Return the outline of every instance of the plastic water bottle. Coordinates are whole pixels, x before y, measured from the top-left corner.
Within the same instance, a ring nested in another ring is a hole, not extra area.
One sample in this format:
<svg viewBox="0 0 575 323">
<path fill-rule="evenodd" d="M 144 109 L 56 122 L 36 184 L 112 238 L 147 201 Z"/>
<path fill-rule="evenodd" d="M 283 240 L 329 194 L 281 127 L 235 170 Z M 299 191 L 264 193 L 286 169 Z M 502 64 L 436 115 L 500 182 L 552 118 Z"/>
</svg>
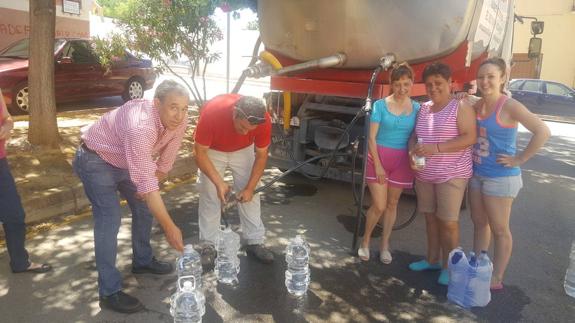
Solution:
<svg viewBox="0 0 575 323">
<path fill-rule="evenodd" d="M 216 275 L 218 282 L 230 285 L 238 284 L 238 276 L 240 269 L 240 262 L 238 256 L 238 252 L 240 248 L 240 236 L 228 227 L 223 230 L 220 230 L 218 241 L 216 246 L 218 253 L 216 258 L 214 271 Z"/>
<path fill-rule="evenodd" d="M 201 258 L 199 253 L 194 249 L 193 245 L 189 244 L 184 247 L 183 254 L 176 261 L 176 268 L 178 279 L 187 276 L 193 276 L 195 283 L 195 288 L 201 289 L 202 283 L 202 271 Z"/>
<path fill-rule="evenodd" d="M 564 283 L 564 288 L 568 296 L 575 297 L 575 241 L 573 241 L 570 256 L 570 264 L 566 272 Z"/>
<path fill-rule="evenodd" d="M 468 284 L 464 302 L 467 307 L 482 307 L 487 305 L 491 299 L 490 284 L 492 275 L 493 267 L 486 251 L 482 251 L 478 257 L 470 262 L 468 273 Z"/>
<path fill-rule="evenodd" d="M 420 156 L 416 155 L 414 157 L 414 162 L 415 166 L 419 169 L 423 169 L 425 167 L 426 161 L 424 156 Z M 423 140 L 422 138 L 418 138 L 417 143 L 419 144 L 423 144 Z"/>
<path fill-rule="evenodd" d="M 450 252 L 448 260 L 449 280 L 447 297 L 450 301 L 463 307 L 469 307 L 464 302 L 466 290 L 467 288 L 468 278 L 467 274 L 469 265 L 467 257 L 461 247 L 458 247 Z"/>
<path fill-rule="evenodd" d="M 198 323 L 202 321 L 202 317 L 205 312 L 205 298 L 200 288 L 196 288 L 194 278 L 194 276 L 184 276 L 178 279 L 178 288 L 175 294 L 171 298 L 170 314 L 174 317 L 174 323 Z"/>
<path fill-rule="evenodd" d="M 300 234 L 293 239 L 291 239 L 286 249 L 286 261 L 288 268 L 285 273 L 285 284 L 289 293 L 296 296 L 303 296 L 307 291 L 310 280 L 309 261 L 310 249 L 309 245 Z"/>
</svg>

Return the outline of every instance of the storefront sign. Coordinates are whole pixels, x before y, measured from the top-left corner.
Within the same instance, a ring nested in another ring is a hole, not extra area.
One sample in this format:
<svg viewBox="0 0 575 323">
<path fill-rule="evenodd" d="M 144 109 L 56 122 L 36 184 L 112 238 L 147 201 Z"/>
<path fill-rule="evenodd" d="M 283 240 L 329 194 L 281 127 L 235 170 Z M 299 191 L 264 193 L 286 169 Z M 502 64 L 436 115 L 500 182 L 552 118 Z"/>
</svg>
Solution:
<svg viewBox="0 0 575 323">
<path fill-rule="evenodd" d="M 68 13 L 73 14 L 80 15 L 80 6 L 81 8 L 80 0 L 63 0 L 63 4 L 62 9 L 64 13 Z"/>
</svg>

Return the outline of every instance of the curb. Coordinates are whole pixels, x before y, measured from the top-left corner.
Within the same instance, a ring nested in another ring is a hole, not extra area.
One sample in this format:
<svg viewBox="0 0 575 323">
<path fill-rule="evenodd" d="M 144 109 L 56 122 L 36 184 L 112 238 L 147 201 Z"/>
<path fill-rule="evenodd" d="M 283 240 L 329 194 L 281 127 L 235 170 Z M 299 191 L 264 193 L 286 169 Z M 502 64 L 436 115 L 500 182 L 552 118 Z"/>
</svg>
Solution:
<svg viewBox="0 0 575 323">
<path fill-rule="evenodd" d="M 78 214 L 90 206 L 90 203 L 85 194 L 82 183 L 78 179 L 78 183 L 51 189 L 43 193 L 41 196 L 27 199 L 23 196 L 21 196 L 24 209 L 26 213 L 26 223 L 36 223 L 49 220 L 49 219 L 65 215 Z M 196 174 L 197 168 L 194 159 L 190 156 L 177 158 L 169 175 L 169 179 L 188 177 Z"/>
</svg>

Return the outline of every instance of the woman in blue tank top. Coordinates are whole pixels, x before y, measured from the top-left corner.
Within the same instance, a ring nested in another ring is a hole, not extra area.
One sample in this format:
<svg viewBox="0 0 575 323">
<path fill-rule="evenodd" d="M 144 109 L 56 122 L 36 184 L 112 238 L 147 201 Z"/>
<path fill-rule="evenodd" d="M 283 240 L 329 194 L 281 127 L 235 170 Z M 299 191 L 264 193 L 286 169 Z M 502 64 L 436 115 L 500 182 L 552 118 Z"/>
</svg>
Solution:
<svg viewBox="0 0 575 323">
<path fill-rule="evenodd" d="M 379 219 L 383 217 L 383 226 L 381 242 L 379 248 L 380 253 L 379 260 L 385 264 L 390 264 L 392 260 L 389 244 L 389 240 L 397 213 L 397 205 L 403 189 L 412 187 L 414 179 L 414 172 L 410 169 L 407 144 L 414 128 L 417 115 L 420 105 L 409 97 L 413 82 L 413 71 L 405 62 L 393 68 L 390 74 L 391 95 L 375 102 L 371 119 L 368 143 L 369 153 L 365 177 L 372 199 L 372 203 L 366 215 L 366 222 L 364 236 L 357 254 L 361 260 L 366 261 L 370 259 L 370 241 L 371 235 Z"/>
<path fill-rule="evenodd" d="M 482 250 L 488 250 L 492 232 L 494 237 L 495 254 L 493 258 L 494 268 L 491 285 L 491 290 L 501 290 L 503 286 L 502 282 L 504 273 L 510 258 L 512 249 L 512 237 L 509 226 L 512 203 L 522 186 L 520 166 L 533 156 L 543 145 L 550 135 L 548 127 L 522 104 L 504 94 L 503 89 L 506 79 L 506 64 L 502 58 L 491 58 L 481 63 L 477 76 L 477 85 L 483 96 L 474 106 L 477 114 L 478 139 L 473 150 L 473 177 L 469 183 L 469 193 L 471 208 L 471 215 L 474 225 L 474 249 L 477 255 Z M 522 152 L 516 150 L 516 140 L 518 123 L 522 125 L 533 134 L 528 144 Z"/>
</svg>

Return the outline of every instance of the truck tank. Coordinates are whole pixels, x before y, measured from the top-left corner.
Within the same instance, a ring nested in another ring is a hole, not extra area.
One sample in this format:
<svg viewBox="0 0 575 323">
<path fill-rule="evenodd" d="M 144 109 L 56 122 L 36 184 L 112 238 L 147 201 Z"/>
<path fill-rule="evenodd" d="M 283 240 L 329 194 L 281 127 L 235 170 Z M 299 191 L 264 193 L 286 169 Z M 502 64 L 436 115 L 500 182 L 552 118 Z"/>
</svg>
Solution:
<svg viewBox="0 0 575 323">
<path fill-rule="evenodd" d="M 386 54 L 393 53 L 397 62 L 408 61 L 413 69 L 415 81 L 411 91 L 412 96 L 425 100 L 426 90 L 421 76 L 425 66 L 433 61 L 442 61 L 452 68 L 453 91 L 461 91 L 473 81 L 480 63 L 489 56 L 498 55 L 509 61 L 513 28 L 513 0 L 402 0 L 258 0 L 258 11 L 260 35 L 266 49 L 260 56 L 262 63 L 247 70 L 246 75 L 271 75 L 268 101 L 275 125 L 270 148 L 270 164 L 285 170 L 308 159 L 337 151 L 337 158 L 325 158 L 311 164 L 305 164 L 299 171 L 314 178 L 323 177 L 347 181 L 361 177 L 360 168 L 364 159 L 365 118 L 355 119 L 365 102 L 372 72 Z M 383 98 L 389 94 L 388 73 L 383 71 L 374 81 L 372 100 Z"/>
<path fill-rule="evenodd" d="M 466 60 L 471 61 L 486 51 L 494 51 L 501 55 L 503 39 L 509 22 L 508 16 L 513 10 L 512 1 L 500 0 L 472 1 L 458 0 L 407 0 L 403 1 L 385 0 L 294 0 L 287 1 L 272 0 L 258 0 L 258 10 L 261 38 L 267 49 L 298 61 L 306 61 L 343 52 L 347 57 L 346 62 L 340 68 L 371 68 L 377 65 L 381 57 L 387 53 L 394 53 L 398 60 L 415 63 L 432 60 L 452 52 L 464 41 L 470 41 Z"/>
</svg>

